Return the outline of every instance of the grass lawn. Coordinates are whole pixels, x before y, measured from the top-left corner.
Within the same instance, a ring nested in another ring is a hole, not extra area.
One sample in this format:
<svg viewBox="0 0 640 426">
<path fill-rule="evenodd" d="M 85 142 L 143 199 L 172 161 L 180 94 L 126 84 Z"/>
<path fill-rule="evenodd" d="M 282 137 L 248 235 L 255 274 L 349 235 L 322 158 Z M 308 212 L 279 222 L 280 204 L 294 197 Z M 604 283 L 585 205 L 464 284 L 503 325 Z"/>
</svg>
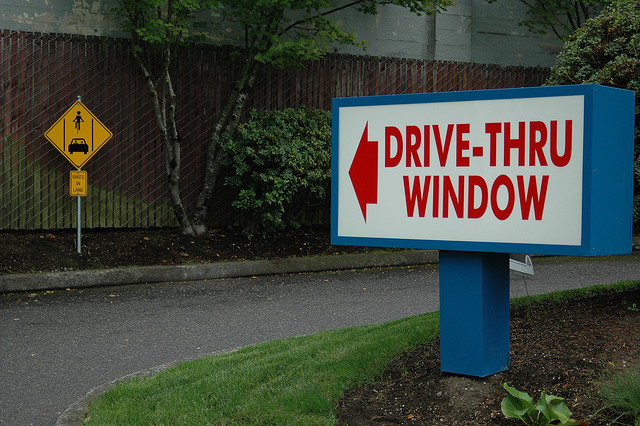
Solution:
<svg viewBox="0 0 640 426">
<path fill-rule="evenodd" d="M 374 379 L 383 369 L 392 357 L 431 340 L 439 331 L 439 313 L 431 313 L 379 325 L 366 326 L 330 331 L 308 336 L 289 338 L 266 343 L 177 365 L 153 377 L 137 378 L 116 386 L 91 403 L 87 424 L 233 424 L 244 423 L 313 425 L 334 423 L 335 404 L 352 384 Z"/>
<path fill-rule="evenodd" d="M 314 425 L 335 423 L 335 405 L 347 389 L 356 384 L 374 380 L 394 356 L 428 342 L 439 334 L 439 314 L 435 312 L 378 325 L 356 327 L 325 332 L 308 336 L 289 338 L 266 343 L 177 365 L 152 377 L 138 378 L 117 385 L 91 403 L 86 424 L 258 424 L 289 424 Z M 593 287 L 525 298 L 516 299 L 513 304 L 526 304 L 540 300 L 563 300 L 638 287 L 640 282 Z"/>
</svg>

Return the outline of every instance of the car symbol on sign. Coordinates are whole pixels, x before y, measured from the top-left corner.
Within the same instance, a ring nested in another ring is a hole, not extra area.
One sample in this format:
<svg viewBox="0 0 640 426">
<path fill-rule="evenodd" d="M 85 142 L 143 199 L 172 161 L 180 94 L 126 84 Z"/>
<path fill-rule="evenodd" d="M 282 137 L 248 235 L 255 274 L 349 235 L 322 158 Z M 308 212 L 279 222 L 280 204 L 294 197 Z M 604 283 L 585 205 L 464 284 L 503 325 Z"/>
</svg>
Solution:
<svg viewBox="0 0 640 426">
<path fill-rule="evenodd" d="M 68 148 L 69 153 L 79 152 L 83 152 L 85 154 L 89 153 L 88 152 L 88 145 L 86 142 L 83 138 L 73 138 Z"/>
</svg>

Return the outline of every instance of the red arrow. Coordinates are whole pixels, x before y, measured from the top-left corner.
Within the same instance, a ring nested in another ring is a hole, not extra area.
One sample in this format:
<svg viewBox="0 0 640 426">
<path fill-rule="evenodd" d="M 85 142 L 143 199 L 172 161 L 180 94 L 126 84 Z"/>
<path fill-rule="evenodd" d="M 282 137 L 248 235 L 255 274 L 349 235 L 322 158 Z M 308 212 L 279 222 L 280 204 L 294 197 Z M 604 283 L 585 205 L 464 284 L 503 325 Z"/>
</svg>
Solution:
<svg viewBox="0 0 640 426">
<path fill-rule="evenodd" d="M 367 204 L 377 204 L 378 174 L 378 141 L 368 141 L 368 122 L 367 122 L 349 171 L 349 175 L 357 197 L 365 221 L 366 223 L 366 214 Z"/>
</svg>

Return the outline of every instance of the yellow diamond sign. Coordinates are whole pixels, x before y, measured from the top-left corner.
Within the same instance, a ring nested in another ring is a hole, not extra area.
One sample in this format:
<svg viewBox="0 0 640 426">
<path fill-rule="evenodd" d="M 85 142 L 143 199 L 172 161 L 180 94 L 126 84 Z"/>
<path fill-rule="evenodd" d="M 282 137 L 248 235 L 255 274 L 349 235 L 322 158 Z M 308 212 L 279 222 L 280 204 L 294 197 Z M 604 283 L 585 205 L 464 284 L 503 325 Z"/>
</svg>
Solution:
<svg viewBox="0 0 640 426">
<path fill-rule="evenodd" d="M 93 114 L 81 101 L 76 101 L 45 133 L 46 138 L 78 169 L 82 168 L 93 156 L 114 135 Z"/>
</svg>

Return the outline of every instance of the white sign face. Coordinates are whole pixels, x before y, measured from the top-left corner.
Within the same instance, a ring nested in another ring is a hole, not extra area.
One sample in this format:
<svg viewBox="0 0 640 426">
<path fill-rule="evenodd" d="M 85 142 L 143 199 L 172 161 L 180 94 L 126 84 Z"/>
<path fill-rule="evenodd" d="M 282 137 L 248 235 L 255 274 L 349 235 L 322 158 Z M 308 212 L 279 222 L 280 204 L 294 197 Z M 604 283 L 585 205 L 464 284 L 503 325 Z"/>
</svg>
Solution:
<svg viewBox="0 0 640 426">
<path fill-rule="evenodd" d="M 402 240 L 425 240 L 579 246 L 582 241 L 584 108 L 584 95 L 489 99 L 399 104 L 341 105 L 338 109 L 338 162 L 332 171 L 338 180 L 333 217 L 337 237 L 345 237 Z"/>
</svg>

